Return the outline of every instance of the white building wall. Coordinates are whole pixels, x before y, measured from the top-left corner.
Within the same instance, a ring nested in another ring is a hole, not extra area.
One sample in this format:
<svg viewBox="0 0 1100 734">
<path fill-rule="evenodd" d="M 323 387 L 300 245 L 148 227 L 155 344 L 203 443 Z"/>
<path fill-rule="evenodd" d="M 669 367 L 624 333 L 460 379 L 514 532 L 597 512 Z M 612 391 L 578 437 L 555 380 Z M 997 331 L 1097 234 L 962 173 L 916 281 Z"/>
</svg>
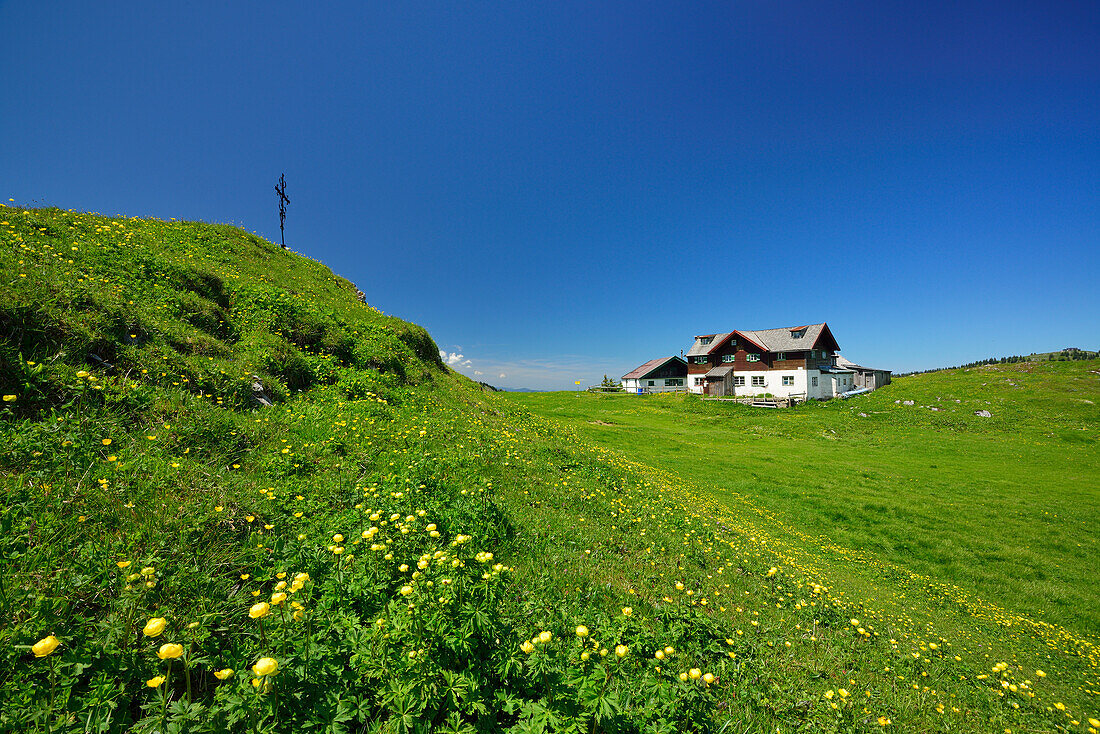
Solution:
<svg viewBox="0 0 1100 734">
<path fill-rule="evenodd" d="M 689 377 L 683 378 L 646 378 L 622 380 L 622 385 L 627 392 L 636 394 L 640 390 L 643 392 L 660 392 L 678 390 L 682 390 L 688 385 Z"/>
<path fill-rule="evenodd" d="M 733 375 L 735 383 L 737 377 L 743 377 L 745 385 L 733 385 L 733 395 L 738 396 L 751 396 L 762 395 L 766 393 L 780 397 L 788 397 L 792 395 L 809 395 L 809 371 L 802 369 L 783 370 L 735 371 Z M 783 377 L 793 377 L 793 385 L 783 385 Z M 764 385 L 753 385 L 753 377 L 763 378 Z"/>
</svg>

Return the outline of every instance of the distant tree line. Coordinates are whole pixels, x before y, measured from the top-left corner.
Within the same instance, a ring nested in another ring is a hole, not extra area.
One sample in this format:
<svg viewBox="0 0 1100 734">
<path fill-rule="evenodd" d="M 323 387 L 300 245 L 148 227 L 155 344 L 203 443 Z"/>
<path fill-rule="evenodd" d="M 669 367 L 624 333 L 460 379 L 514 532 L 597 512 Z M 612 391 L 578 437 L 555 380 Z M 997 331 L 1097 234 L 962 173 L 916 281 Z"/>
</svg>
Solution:
<svg viewBox="0 0 1100 734">
<path fill-rule="evenodd" d="M 1054 352 L 1043 354 L 1035 354 L 1027 356 L 1018 355 L 996 358 L 989 358 L 950 367 L 943 367 L 896 374 L 895 377 L 900 377 L 944 371 L 954 369 L 963 369 L 987 365 L 1037 361 L 1063 361 L 1100 359 L 1100 352 L 1092 352 L 1073 347 L 1064 349 L 1059 352 Z"/>
</svg>

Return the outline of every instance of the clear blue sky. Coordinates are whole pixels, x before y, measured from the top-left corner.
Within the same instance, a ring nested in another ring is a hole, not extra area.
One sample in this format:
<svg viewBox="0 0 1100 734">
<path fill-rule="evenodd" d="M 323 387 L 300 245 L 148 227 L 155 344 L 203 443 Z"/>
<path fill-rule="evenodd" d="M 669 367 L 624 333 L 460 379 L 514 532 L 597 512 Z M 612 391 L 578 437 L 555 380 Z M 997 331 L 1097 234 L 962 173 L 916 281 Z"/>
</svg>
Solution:
<svg viewBox="0 0 1100 734">
<path fill-rule="evenodd" d="M 289 198 L 287 243 L 354 281 L 379 309 L 425 326 L 465 373 L 507 387 L 569 388 L 687 348 L 696 333 L 829 322 L 845 356 L 857 362 L 903 371 L 1070 346 L 1100 349 L 1100 2 L 1083 2 L 537 2 L 8 2 L 0 2 L 0 194 L 4 200 L 110 213 L 235 223 L 279 241 L 275 183 L 285 171 Z"/>
</svg>

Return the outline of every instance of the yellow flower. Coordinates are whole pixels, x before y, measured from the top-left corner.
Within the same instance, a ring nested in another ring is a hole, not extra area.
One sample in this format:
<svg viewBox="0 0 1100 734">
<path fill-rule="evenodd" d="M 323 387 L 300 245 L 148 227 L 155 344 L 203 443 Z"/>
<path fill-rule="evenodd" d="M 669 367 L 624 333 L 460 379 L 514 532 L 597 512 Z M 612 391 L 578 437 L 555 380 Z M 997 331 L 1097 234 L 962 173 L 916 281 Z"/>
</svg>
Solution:
<svg viewBox="0 0 1100 734">
<path fill-rule="evenodd" d="M 399 593 L 403 596 L 410 596 L 413 592 L 413 587 L 406 585 L 401 588 Z"/>
<path fill-rule="evenodd" d="M 546 644 L 552 641 L 552 633 L 548 631 L 541 631 L 537 637 L 537 641 L 542 644 Z"/>
<path fill-rule="evenodd" d="M 225 680 L 229 678 L 234 674 L 234 670 L 230 668 L 225 668 L 214 672 L 215 677 L 221 680 Z"/>
<path fill-rule="evenodd" d="M 173 659 L 181 657 L 184 651 L 182 645 L 174 643 L 166 643 L 158 649 L 156 654 L 161 659 Z"/>
<path fill-rule="evenodd" d="M 15 394 L 5 394 L 2 398 L 4 402 L 13 402 L 17 399 Z"/>
<path fill-rule="evenodd" d="M 341 534 L 336 534 L 332 536 L 332 538 L 333 542 L 338 544 L 343 542 L 345 537 Z"/>
<path fill-rule="evenodd" d="M 535 645 L 530 641 L 525 640 L 520 647 L 523 652 L 529 654 L 535 650 Z"/>
<path fill-rule="evenodd" d="M 32 647 L 32 651 L 36 657 L 45 657 L 53 653 L 60 643 L 60 642 L 54 635 L 50 635 L 36 642 Z"/>
<path fill-rule="evenodd" d="M 678 676 L 681 681 L 686 682 L 688 679 L 688 673 L 684 672 L 681 672 Z"/>
<path fill-rule="evenodd" d="M 146 681 L 146 685 L 151 688 L 157 688 L 163 684 L 165 680 L 165 676 L 156 676 Z"/>
<path fill-rule="evenodd" d="M 149 566 L 141 569 L 141 574 L 146 577 L 151 576 L 155 574 L 155 567 Z"/>
<path fill-rule="evenodd" d="M 891 724 L 891 720 L 884 716 L 880 716 L 877 720 L 879 725 L 884 727 Z"/>
<path fill-rule="evenodd" d="M 1065 705 L 1060 702 L 1058 702 L 1054 704 L 1054 708 L 1058 709 L 1060 711 L 1065 711 L 1066 709 Z"/>
<path fill-rule="evenodd" d="M 697 668 L 693 668 L 689 670 L 688 676 L 693 680 L 698 680 L 702 675 L 702 671 Z"/>
<path fill-rule="evenodd" d="M 120 561 L 116 564 L 118 568 L 123 569 L 127 568 L 131 565 L 131 561 L 126 560 L 128 561 Z"/>
<path fill-rule="evenodd" d="M 703 681 L 708 685 L 712 684 L 715 680 L 715 676 L 711 673 L 708 672 L 702 676 Z"/>
<path fill-rule="evenodd" d="M 112 439 L 108 438 L 103 438 L 101 442 L 102 446 L 107 446 L 111 445 L 112 441 Z"/>
<path fill-rule="evenodd" d="M 775 567 L 771 567 L 766 574 L 766 578 L 770 578 L 776 575 L 778 571 L 779 570 Z"/>
<path fill-rule="evenodd" d="M 345 549 L 345 548 L 341 546 L 337 546 L 332 548 L 332 552 L 337 555 L 340 555 L 344 553 Z"/>
<path fill-rule="evenodd" d="M 632 616 L 632 608 L 630 607 L 625 607 L 621 609 L 624 616 Z"/>
<path fill-rule="evenodd" d="M 215 511 L 220 513 L 221 512 L 224 510 L 224 507 L 220 505 L 219 506 L 215 506 Z"/>
<path fill-rule="evenodd" d="M 272 594 L 271 601 L 273 605 L 277 606 L 281 604 L 286 600 L 287 596 L 288 595 L 284 592 L 279 591 Z"/>
<path fill-rule="evenodd" d="M 617 657 L 622 658 L 626 656 L 628 652 L 628 647 L 625 645 L 619 644 L 621 645 L 616 646 L 615 651 Z"/>
<path fill-rule="evenodd" d="M 270 607 L 268 603 L 264 602 L 260 602 L 251 606 L 249 613 L 249 618 L 258 619 L 268 615 L 270 612 Z"/>
<path fill-rule="evenodd" d="M 150 637 L 156 637 L 163 633 L 166 626 L 166 618 L 150 618 L 143 629 L 143 634 Z"/>
<path fill-rule="evenodd" d="M 253 672 L 259 676 L 265 676 L 270 675 L 278 669 L 278 663 L 274 658 L 268 657 L 263 657 L 256 662 L 252 668 Z"/>
<path fill-rule="evenodd" d="M 589 634 L 589 629 L 585 626 L 581 625 L 576 628 L 576 635 L 580 638 L 586 638 Z"/>
</svg>

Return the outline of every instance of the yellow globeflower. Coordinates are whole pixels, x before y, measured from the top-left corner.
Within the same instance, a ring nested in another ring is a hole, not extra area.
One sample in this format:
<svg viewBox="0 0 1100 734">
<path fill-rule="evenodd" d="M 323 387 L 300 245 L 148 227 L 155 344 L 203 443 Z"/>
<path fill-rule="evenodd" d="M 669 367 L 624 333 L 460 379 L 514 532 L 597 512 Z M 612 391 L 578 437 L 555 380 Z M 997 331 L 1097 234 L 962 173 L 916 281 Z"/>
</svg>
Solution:
<svg viewBox="0 0 1100 734">
<path fill-rule="evenodd" d="M 413 592 L 413 587 L 405 585 L 401 588 L 399 593 L 404 596 L 410 596 Z"/>
<path fill-rule="evenodd" d="M 234 670 L 230 668 L 225 668 L 214 672 L 215 677 L 221 680 L 225 680 L 229 678 L 234 674 Z"/>
<path fill-rule="evenodd" d="M 54 635 L 50 635 L 36 642 L 32 647 L 32 651 L 36 657 L 45 657 L 53 653 L 60 643 L 60 642 Z"/>
<path fill-rule="evenodd" d="M 151 566 L 148 566 L 141 569 L 141 574 L 144 576 L 151 576 L 155 574 L 155 568 Z"/>
<path fill-rule="evenodd" d="M 250 608 L 249 613 L 250 618 L 257 619 L 267 616 L 270 612 L 270 607 L 268 603 L 264 602 L 260 602 L 255 604 Z"/>
<path fill-rule="evenodd" d="M 632 616 L 633 612 L 632 608 L 630 607 L 626 607 L 622 608 L 622 614 L 625 616 Z"/>
<path fill-rule="evenodd" d="M 702 671 L 697 668 L 693 668 L 689 670 L 689 677 L 693 680 L 698 680 L 702 675 Z"/>
<path fill-rule="evenodd" d="M 586 638 L 589 634 L 589 629 L 585 626 L 581 625 L 576 628 L 576 635 L 580 638 Z"/>
<path fill-rule="evenodd" d="M 163 684 L 165 680 L 165 676 L 156 676 L 146 681 L 146 685 L 151 688 L 157 688 Z"/>
<path fill-rule="evenodd" d="M 256 662 L 252 668 L 253 672 L 259 676 L 266 676 L 275 672 L 278 668 L 278 663 L 274 658 L 268 657 L 263 657 Z"/>
<path fill-rule="evenodd" d="M 184 651 L 182 644 L 172 643 L 164 643 L 158 650 L 156 654 L 161 659 L 175 659 L 181 657 Z"/>
<path fill-rule="evenodd" d="M 620 644 L 615 649 L 615 653 L 617 657 L 622 658 L 626 656 L 628 652 L 628 646 Z"/>
<path fill-rule="evenodd" d="M 120 561 L 116 563 L 117 567 L 121 569 L 125 569 L 131 565 L 131 561 L 126 560 L 128 561 Z"/>
<path fill-rule="evenodd" d="M 715 676 L 711 673 L 708 672 L 702 676 L 703 681 L 708 685 L 712 684 L 715 680 Z"/>
<path fill-rule="evenodd" d="M 166 626 L 166 618 L 150 618 L 143 629 L 143 634 L 150 637 L 156 637 L 163 633 Z"/>
<path fill-rule="evenodd" d="M 548 644 L 552 639 L 552 633 L 548 631 L 541 631 L 537 637 L 537 641 L 542 644 Z"/>
<path fill-rule="evenodd" d="M 277 606 L 283 603 L 287 599 L 287 594 L 283 592 L 279 591 L 272 594 L 271 601 L 273 605 Z"/>
<path fill-rule="evenodd" d="M 529 654 L 535 650 L 535 645 L 530 641 L 525 640 L 520 647 L 523 652 Z"/>
<path fill-rule="evenodd" d="M 4 402 L 14 402 L 16 399 L 16 395 L 12 394 L 5 394 L 2 398 Z"/>
<path fill-rule="evenodd" d="M 338 544 L 343 542 L 345 537 L 341 534 L 336 534 L 332 536 L 332 538 L 333 542 Z"/>
</svg>

